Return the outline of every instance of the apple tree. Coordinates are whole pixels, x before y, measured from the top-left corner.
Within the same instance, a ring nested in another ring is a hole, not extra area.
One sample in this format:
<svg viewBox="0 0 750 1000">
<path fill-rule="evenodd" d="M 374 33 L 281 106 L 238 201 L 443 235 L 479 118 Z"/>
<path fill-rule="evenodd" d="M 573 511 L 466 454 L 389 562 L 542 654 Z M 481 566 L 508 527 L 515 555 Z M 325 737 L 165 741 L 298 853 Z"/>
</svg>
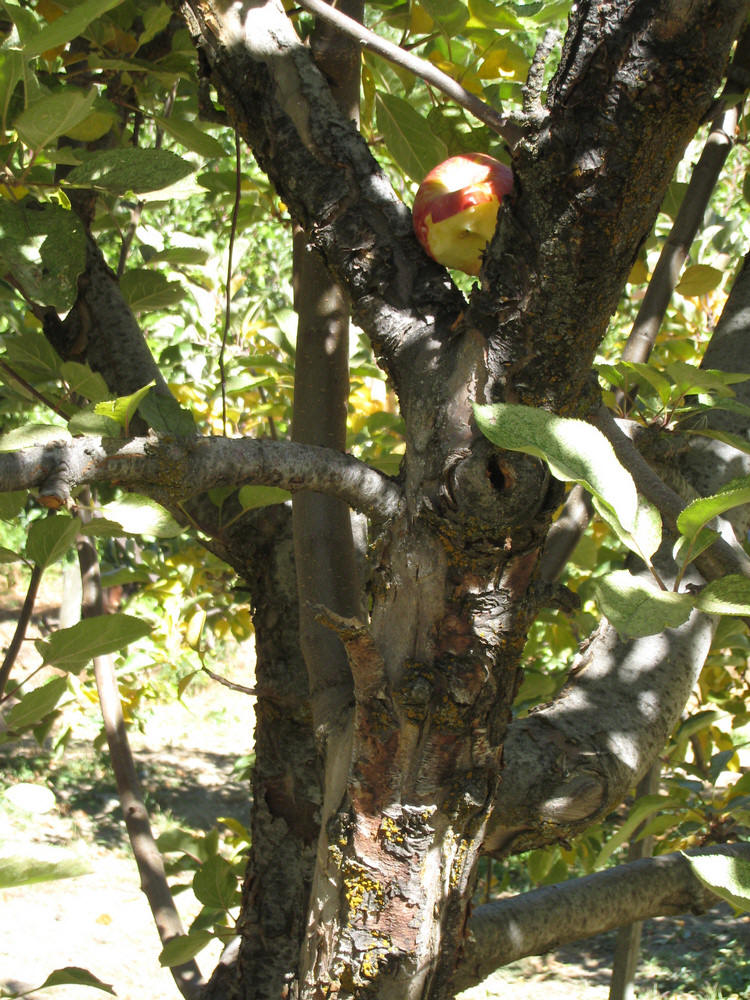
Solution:
<svg viewBox="0 0 750 1000">
<path fill-rule="evenodd" d="M 661 324 L 726 156 L 742 132 L 740 113 L 750 70 L 747 0 L 582 0 L 576 4 L 430 0 L 342 4 L 199 0 L 48 0 L 35 6 L 4 2 L 7 35 L 0 56 L 4 146 L 0 238 L 6 326 L 2 377 L 22 413 L 32 399 L 54 413 L 45 428 L 7 434 L 0 457 L 0 486 L 20 508 L 27 494 L 52 511 L 26 553 L 37 569 L 79 536 L 82 568 L 96 576 L 95 538 L 131 530 L 111 508 L 103 520 L 87 491 L 116 489 L 154 500 L 235 572 L 250 594 L 257 648 L 252 840 L 233 942 L 206 985 L 193 960 L 202 935 L 182 932 L 154 855 L 138 860 L 169 961 L 183 995 L 208 997 L 447 996 L 519 957 L 648 916 L 708 905 L 717 892 L 746 899 L 748 855 L 740 846 L 709 849 L 709 862 L 668 854 L 471 909 L 480 862 L 567 844 L 612 814 L 663 752 L 710 655 L 715 655 L 717 621 L 750 613 L 747 501 L 747 268 L 734 268 L 745 227 L 716 224 L 699 248 L 720 258 L 735 281 L 718 325 L 697 302 L 725 277 L 697 256 L 683 278 L 684 308 Z M 490 153 L 514 172 L 475 283 L 428 258 L 415 238 L 409 205 L 416 182 L 442 159 L 470 152 Z M 101 658 L 141 633 L 131 617 L 104 618 L 95 589 L 74 639 L 91 643 L 75 658 L 66 639 L 51 639 L 44 658 L 58 673 L 93 657 L 133 842 L 149 835 Z M 289 217 L 297 323 L 295 348 L 277 317 L 283 294 L 277 221 Z M 357 440 L 355 381 L 387 375 L 386 403 Z M 199 239 L 216 237 L 217 218 L 226 237 L 226 300 L 218 310 Z M 587 575 L 565 568 L 592 515 L 599 547 Z M 550 669 L 551 633 L 563 627 L 581 645 L 576 655 Z M 709 138 L 693 176 L 674 174 L 708 122 Z M 736 164 L 720 195 L 737 213 L 743 185 Z M 189 389 L 197 374 L 214 382 L 214 409 Z M 260 315 L 277 331 L 261 352 L 253 340 Z M 142 222 L 166 203 L 159 237 Z M 252 308 L 241 311 L 243 280 L 254 286 Z M 621 360 L 616 349 L 643 299 Z M 294 399 L 282 398 L 294 370 Z M 201 341 L 202 359 L 183 348 Z M 664 241 L 665 212 L 676 222 Z"/>
</svg>

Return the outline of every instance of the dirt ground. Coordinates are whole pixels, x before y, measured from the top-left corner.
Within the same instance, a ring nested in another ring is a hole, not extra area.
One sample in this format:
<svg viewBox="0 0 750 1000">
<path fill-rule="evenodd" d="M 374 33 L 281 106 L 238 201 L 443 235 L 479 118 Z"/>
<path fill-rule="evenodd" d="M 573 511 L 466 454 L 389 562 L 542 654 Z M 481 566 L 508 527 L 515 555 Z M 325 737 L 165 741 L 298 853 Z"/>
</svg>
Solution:
<svg viewBox="0 0 750 1000">
<path fill-rule="evenodd" d="M 0 892 L 0 996 L 38 987 L 52 970 L 67 966 L 81 966 L 112 986 L 120 1000 L 178 1000 L 170 974 L 158 965 L 159 942 L 127 843 L 114 786 L 103 763 L 91 769 L 91 746 L 77 742 L 63 765 L 78 778 L 55 786 L 55 795 L 45 812 L 30 812 L 13 805 L 2 795 L 3 777 L 44 785 L 44 777 L 19 767 L 34 757 L 34 745 L 0 746 L 0 855 L 24 853 L 50 857 L 62 850 L 86 860 L 90 874 Z M 237 754 L 250 751 L 253 701 L 218 686 L 185 698 L 183 704 L 157 705 L 141 733 L 133 733 L 135 755 L 157 832 L 175 826 L 208 831 L 222 815 L 249 822 L 248 790 L 234 771 Z M 738 957 L 750 953 L 750 917 L 735 919 L 727 909 L 707 917 L 652 921 L 646 925 L 638 996 L 644 999 L 699 1000 L 750 998 L 750 983 L 737 980 Z M 614 937 L 609 935 L 503 969 L 480 987 L 464 995 L 469 1000 L 523 995 L 524 1000 L 597 1000 L 607 999 Z M 106 994 L 77 986 L 63 986 L 28 995 L 55 1000 L 80 1000 Z M 190 891 L 176 897 L 187 924 L 200 908 Z M 203 971 L 209 974 L 221 950 L 214 944 L 197 957 Z M 683 984 L 696 981 L 696 962 L 701 966 L 701 988 L 688 992 Z M 0 620 L 0 648 L 7 643 L 6 624 Z"/>
</svg>

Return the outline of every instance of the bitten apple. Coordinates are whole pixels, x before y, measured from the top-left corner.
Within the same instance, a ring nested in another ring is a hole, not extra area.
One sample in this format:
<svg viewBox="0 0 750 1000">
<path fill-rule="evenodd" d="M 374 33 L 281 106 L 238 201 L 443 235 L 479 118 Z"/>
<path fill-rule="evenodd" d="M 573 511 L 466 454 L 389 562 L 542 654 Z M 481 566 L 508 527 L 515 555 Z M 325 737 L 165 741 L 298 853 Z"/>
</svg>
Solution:
<svg viewBox="0 0 750 1000">
<path fill-rule="evenodd" d="M 512 191 L 513 177 L 511 169 L 487 154 L 471 153 L 451 157 L 433 168 L 423 180 L 417 192 L 413 207 L 413 226 L 418 239 L 429 255 L 444 266 L 459 269 L 473 276 L 479 273 L 483 253 L 495 230 L 497 215 L 502 199 Z"/>
</svg>

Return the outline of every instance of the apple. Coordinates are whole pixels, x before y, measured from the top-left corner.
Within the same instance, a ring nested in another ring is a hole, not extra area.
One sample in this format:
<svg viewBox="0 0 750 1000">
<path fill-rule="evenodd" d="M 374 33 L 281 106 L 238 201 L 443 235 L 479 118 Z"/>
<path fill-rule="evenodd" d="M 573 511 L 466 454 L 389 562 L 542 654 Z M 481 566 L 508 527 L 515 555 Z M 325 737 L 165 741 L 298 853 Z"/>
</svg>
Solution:
<svg viewBox="0 0 750 1000">
<path fill-rule="evenodd" d="M 413 207 L 413 226 L 418 239 L 429 255 L 444 266 L 461 270 L 473 276 L 479 273 L 483 253 L 495 230 L 497 215 L 502 200 L 513 189 L 513 175 L 511 169 L 491 156 L 480 153 L 469 153 L 451 157 L 434 167 L 423 180 L 417 192 Z"/>
</svg>

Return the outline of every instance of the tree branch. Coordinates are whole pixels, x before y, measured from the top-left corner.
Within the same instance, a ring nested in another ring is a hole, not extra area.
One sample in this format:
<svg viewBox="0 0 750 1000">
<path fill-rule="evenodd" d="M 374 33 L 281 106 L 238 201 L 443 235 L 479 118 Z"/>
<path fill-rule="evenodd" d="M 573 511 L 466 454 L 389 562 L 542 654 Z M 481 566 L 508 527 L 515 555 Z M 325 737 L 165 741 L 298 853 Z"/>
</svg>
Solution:
<svg viewBox="0 0 750 1000">
<path fill-rule="evenodd" d="M 712 641 L 716 620 L 695 612 L 683 626 L 655 635 L 624 641 L 611 624 L 604 619 L 574 660 L 567 684 L 552 703 L 511 724 L 505 744 L 505 763 L 502 780 L 483 848 L 492 854 L 508 854 L 542 846 L 578 834 L 621 802 L 664 747 L 699 676 Z"/>
<path fill-rule="evenodd" d="M 523 132 L 520 126 L 488 105 L 430 62 L 417 56 L 386 40 L 322 0 L 298 0 L 298 5 L 333 25 L 365 48 L 406 70 L 435 88 L 461 106 L 503 138 L 512 146 L 519 140 Z"/>
<path fill-rule="evenodd" d="M 125 724 L 112 655 L 94 656 L 94 672 L 104 728 L 126 828 L 141 879 L 141 888 L 148 901 L 160 939 L 163 945 L 173 938 L 184 934 L 184 929 L 167 881 L 163 859 L 152 834 L 148 812 L 142 796 Z M 98 558 L 94 544 L 90 539 L 82 537 L 79 543 L 79 560 L 82 584 L 82 618 L 103 615 L 101 579 Z M 193 959 L 170 968 L 176 986 L 186 1000 L 199 1000 L 203 982 L 199 967 Z"/>
<path fill-rule="evenodd" d="M 88 437 L 29 447 L 16 452 L 0 453 L 0 493 L 43 485 L 53 472 L 65 478 L 70 487 L 95 482 L 106 482 L 146 493 L 158 500 L 173 504 L 217 486 L 235 486 L 248 483 L 270 485 L 293 491 L 308 489 L 338 497 L 355 509 L 376 519 L 387 519 L 399 512 L 403 493 L 393 480 L 351 456 L 330 449 L 288 442 L 214 437 L 183 440 L 158 440 L 154 438 L 134 438 L 128 441 Z"/>
<path fill-rule="evenodd" d="M 633 921 L 688 912 L 703 912 L 721 901 L 699 881 L 681 852 L 633 862 L 577 879 L 538 889 L 513 898 L 500 900 L 478 907 L 472 915 L 462 961 L 453 978 L 452 987 L 457 992 L 478 984 L 498 968 L 526 956 L 544 953 L 567 943 L 610 930 Z M 750 845 L 744 843 L 691 850 L 685 853 L 693 857 L 711 853 L 750 860 Z"/>
</svg>

